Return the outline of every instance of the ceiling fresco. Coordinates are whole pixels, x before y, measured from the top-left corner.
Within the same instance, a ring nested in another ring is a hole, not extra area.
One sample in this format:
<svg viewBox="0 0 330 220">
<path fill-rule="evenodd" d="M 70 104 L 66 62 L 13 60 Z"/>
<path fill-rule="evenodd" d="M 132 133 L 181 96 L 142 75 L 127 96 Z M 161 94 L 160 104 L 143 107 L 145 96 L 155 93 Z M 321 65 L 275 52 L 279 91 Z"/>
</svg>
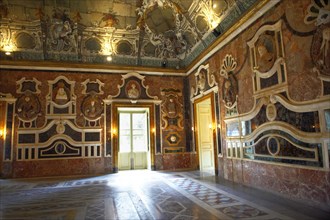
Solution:
<svg viewBox="0 0 330 220">
<path fill-rule="evenodd" d="M 257 0 L 0 0 L 0 55 L 2 60 L 23 60 L 80 63 L 94 63 L 116 65 L 154 67 L 163 67 L 177 69 L 185 68 L 189 65 L 220 36 L 253 7 Z"/>
</svg>

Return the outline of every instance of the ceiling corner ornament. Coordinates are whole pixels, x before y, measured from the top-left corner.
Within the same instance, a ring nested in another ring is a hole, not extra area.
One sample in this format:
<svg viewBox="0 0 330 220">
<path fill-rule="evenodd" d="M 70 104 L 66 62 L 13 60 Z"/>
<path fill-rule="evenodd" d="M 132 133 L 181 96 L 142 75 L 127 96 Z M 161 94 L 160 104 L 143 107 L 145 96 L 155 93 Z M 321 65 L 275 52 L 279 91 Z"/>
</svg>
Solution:
<svg viewBox="0 0 330 220">
<path fill-rule="evenodd" d="M 153 52 L 154 56 L 163 60 L 174 58 L 176 59 L 183 60 L 187 55 L 187 54 L 194 45 L 189 45 L 184 36 L 185 32 L 185 29 L 189 29 L 189 23 L 183 15 L 183 10 L 179 4 L 175 2 L 171 1 L 159 0 L 144 0 L 142 6 L 136 9 L 138 17 L 137 20 L 137 24 L 138 28 L 145 31 L 148 41 L 143 43 L 144 47 L 142 49 L 144 56 L 147 56 L 147 50 L 148 43 L 151 43 L 150 47 L 154 48 Z M 163 22 L 167 25 L 156 25 L 150 17 L 157 15 L 164 13 L 170 18 L 167 20 L 160 20 L 158 21 Z M 169 26 L 173 28 L 164 29 L 160 29 L 166 26 Z"/>
</svg>

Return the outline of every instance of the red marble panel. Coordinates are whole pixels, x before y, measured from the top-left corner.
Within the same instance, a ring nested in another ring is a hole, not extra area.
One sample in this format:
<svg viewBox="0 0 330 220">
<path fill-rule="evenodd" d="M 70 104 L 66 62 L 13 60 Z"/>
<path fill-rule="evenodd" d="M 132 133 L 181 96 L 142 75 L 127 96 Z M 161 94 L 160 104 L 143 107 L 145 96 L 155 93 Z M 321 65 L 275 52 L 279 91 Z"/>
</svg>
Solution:
<svg viewBox="0 0 330 220">
<path fill-rule="evenodd" d="M 163 160 L 162 155 L 156 155 L 155 158 L 155 169 L 158 170 L 163 170 Z"/>
<path fill-rule="evenodd" d="M 242 167 L 242 162 L 243 161 L 234 159 L 232 160 L 233 168 L 233 181 L 236 182 L 241 183 L 243 182 Z"/>
<path fill-rule="evenodd" d="M 105 173 L 104 164 L 104 159 L 98 158 L 96 159 L 92 158 L 90 159 L 72 159 L 50 160 L 28 161 L 21 162 L 19 161 L 13 163 L 14 172 L 13 175 L 14 178 L 31 177 L 54 176 L 80 175 L 88 175 Z"/>
<path fill-rule="evenodd" d="M 223 179 L 224 177 L 224 158 L 222 157 L 218 157 L 218 176 L 222 177 Z"/>
<path fill-rule="evenodd" d="M 232 159 L 226 159 L 225 157 L 224 162 L 224 178 L 232 181 L 233 179 L 233 168 Z"/>
<path fill-rule="evenodd" d="M 296 200 L 303 201 L 311 205 L 317 206 L 326 210 L 330 210 L 330 172 L 328 171 L 316 170 L 303 168 L 282 166 L 263 163 L 259 163 L 250 161 L 243 161 L 243 180 L 244 184 L 265 190 Z M 236 166 L 233 166 L 233 173 L 235 173 Z"/>
<path fill-rule="evenodd" d="M 164 154 L 163 157 L 163 169 L 166 170 L 173 170 L 188 169 L 192 169 L 193 167 L 191 161 L 191 153 L 183 153 L 181 154 Z"/>
</svg>

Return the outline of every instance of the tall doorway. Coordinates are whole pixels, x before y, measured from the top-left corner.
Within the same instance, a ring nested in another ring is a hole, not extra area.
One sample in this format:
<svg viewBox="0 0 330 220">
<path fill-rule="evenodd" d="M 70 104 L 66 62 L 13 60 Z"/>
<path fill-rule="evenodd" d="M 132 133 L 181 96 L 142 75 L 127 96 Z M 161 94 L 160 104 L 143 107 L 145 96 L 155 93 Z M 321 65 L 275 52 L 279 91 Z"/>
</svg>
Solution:
<svg viewBox="0 0 330 220">
<path fill-rule="evenodd" d="M 196 116 L 195 120 L 196 136 L 199 159 L 199 167 L 202 172 L 207 172 L 213 174 L 215 173 L 214 146 L 214 131 L 213 116 L 214 114 L 212 110 L 212 102 L 210 97 L 201 100 L 195 103 L 195 110 Z"/>
<path fill-rule="evenodd" d="M 149 113 L 148 108 L 118 108 L 119 130 L 118 136 L 119 138 L 118 166 L 119 170 L 148 169 L 150 162 L 150 150 L 149 142 L 150 144 L 149 129 Z"/>
</svg>

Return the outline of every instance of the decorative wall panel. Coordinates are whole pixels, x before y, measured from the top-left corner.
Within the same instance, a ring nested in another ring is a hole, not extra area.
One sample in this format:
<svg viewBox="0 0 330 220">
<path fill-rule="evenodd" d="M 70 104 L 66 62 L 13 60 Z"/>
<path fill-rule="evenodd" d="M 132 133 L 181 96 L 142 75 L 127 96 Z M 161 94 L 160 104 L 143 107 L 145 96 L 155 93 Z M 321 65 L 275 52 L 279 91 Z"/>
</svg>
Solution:
<svg viewBox="0 0 330 220">
<path fill-rule="evenodd" d="M 282 31 L 282 22 L 280 19 L 276 24 L 272 25 L 265 25 L 260 28 L 256 33 L 252 39 L 247 43 L 250 49 L 251 66 L 252 70 L 255 74 L 253 77 L 253 82 L 254 84 L 253 89 L 256 96 L 261 92 L 265 92 L 271 90 L 275 90 L 275 89 L 279 92 L 283 91 L 286 87 L 287 83 L 287 77 L 285 59 L 285 54 L 283 46 Z"/>
<path fill-rule="evenodd" d="M 23 94 L 17 101 L 17 114 L 20 124 L 17 133 L 17 160 L 34 160 L 56 158 L 74 158 L 97 157 L 101 157 L 101 146 L 102 148 L 100 120 L 103 108 L 102 101 L 97 95 L 95 91 L 91 91 L 92 94 L 86 96 L 82 103 L 82 113 L 85 119 L 85 127 L 81 128 L 76 123 L 76 96 L 74 93 L 75 82 L 68 80 L 65 76 L 60 76 L 53 80 L 48 81 L 49 87 L 49 92 L 46 97 L 46 119 L 45 124 L 41 127 L 36 127 L 35 121 L 40 111 L 40 103 L 37 97 L 34 93 L 39 93 L 38 85 L 41 83 L 35 79 L 31 81 L 24 78 L 17 82 L 20 86 L 18 91 Z M 87 83 L 85 90 L 89 88 Z"/>
</svg>

